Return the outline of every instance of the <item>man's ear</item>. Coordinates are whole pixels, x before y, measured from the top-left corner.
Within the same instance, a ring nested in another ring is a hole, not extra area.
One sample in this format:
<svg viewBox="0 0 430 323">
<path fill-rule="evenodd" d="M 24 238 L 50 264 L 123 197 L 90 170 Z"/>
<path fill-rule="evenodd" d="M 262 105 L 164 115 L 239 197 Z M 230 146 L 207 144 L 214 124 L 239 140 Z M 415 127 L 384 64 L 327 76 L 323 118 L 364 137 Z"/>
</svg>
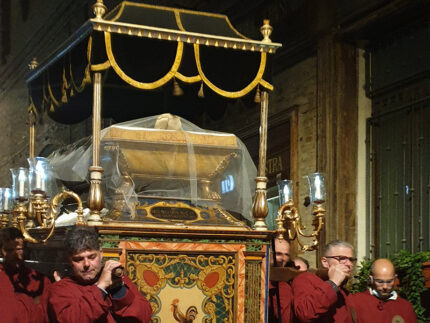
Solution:
<svg viewBox="0 0 430 323">
<path fill-rule="evenodd" d="M 321 257 L 321 263 L 323 267 L 324 268 L 328 269 L 329 267 L 328 261 L 326 257 L 322 256 L 324 257 Z"/>
<path fill-rule="evenodd" d="M 373 281 L 374 279 L 372 275 L 369 275 L 369 279 L 371 284 L 375 283 Z"/>
</svg>

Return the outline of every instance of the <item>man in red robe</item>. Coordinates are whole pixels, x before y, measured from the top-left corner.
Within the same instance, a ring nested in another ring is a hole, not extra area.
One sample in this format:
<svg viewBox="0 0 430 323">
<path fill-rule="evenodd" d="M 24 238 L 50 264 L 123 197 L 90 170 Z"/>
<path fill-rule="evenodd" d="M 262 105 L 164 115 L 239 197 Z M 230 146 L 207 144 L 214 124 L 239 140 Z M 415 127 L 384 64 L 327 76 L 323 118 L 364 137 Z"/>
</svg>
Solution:
<svg viewBox="0 0 430 323">
<path fill-rule="evenodd" d="M 41 304 L 34 304 L 33 299 L 24 294 L 15 294 L 13 286 L 4 270 L 0 269 L 0 321 L 4 323 L 20 323 L 24 322 L 29 323 L 44 323 L 46 318 L 43 311 L 40 308 Z"/>
<path fill-rule="evenodd" d="M 395 278 L 396 278 L 394 267 L 390 260 L 386 259 L 378 259 L 372 265 L 370 280 L 371 286 L 369 290 L 349 296 L 349 302 L 354 318 L 354 322 L 368 322 L 389 323 L 394 322 L 413 323 L 418 321 L 412 306 L 408 301 L 400 297 L 394 289 Z"/>
<path fill-rule="evenodd" d="M 269 281 L 269 322 L 277 322 L 288 323 L 292 321 L 292 293 L 290 285 L 286 281 L 275 282 Z M 275 258 L 271 257 L 270 262 L 271 266 L 284 267 L 290 262 L 290 243 L 286 240 L 280 240 L 276 238 L 273 243 L 274 247 L 274 252 Z"/>
<path fill-rule="evenodd" d="M 62 279 L 52 285 L 49 295 L 48 304 L 48 311 L 50 322 L 75 323 L 105 322 L 109 323 L 118 322 L 150 322 L 152 311 L 149 303 L 143 295 L 136 288 L 128 277 L 114 274 L 121 265 L 118 261 L 109 260 L 102 264 L 102 252 L 96 232 L 85 228 L 77 227 L 67 233 L 65 239 L 65 250 L 72 269 L 72 275 Z"/>
<path fill-rule="evenodd" d="M 352 322 L 348 307 L 346 301 L 347 295 L 343 288 L 351 274 L 356 260 L 353 246 L 346 242 L 338 240 L 336 240 L 329 243 L 323 250 L 323 255 L 321 259 L 322 266 L 328 270 L 328 280 L 324 281 L 313 273 L 307 272 L 302 273 L 293 280 L 292 285 L 294 304 L 294 312 L 297 319 L 302 322 Z"/>
<path fill-rule="evenodd" d="M 48 292 L 51 282 L 46 276 L 30 268 L 26 267 L 24 262 L 25 244 L 23 235 L 18 229 L 11 227 L 1 229 L 0 236 L 0 248 L 4 263 L 0 265 L 0 271 L 3 271 L 9 279 L 15 294 L 15 298 L 20 298 L 33 313 L 33 315 L 40 316 L 45 316 L 45 314 Z M 41 312 L 36 314 L 36 312 Z"/>
</svg>

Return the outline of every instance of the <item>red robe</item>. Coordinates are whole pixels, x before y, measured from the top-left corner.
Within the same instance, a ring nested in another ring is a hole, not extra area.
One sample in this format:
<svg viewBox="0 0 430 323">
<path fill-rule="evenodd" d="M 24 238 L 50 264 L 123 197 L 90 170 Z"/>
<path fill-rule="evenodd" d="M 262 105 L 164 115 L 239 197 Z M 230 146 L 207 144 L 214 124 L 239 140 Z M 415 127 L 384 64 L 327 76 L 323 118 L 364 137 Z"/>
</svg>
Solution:
<svg viewBox="0 0 430 323">
<path fill-rule="evenodd" d="M 2 265 L 0 265 L 0 271 L 4 271 L 8 277 L 11 284 L 12 284 L 15 295 L 15 299 L 20 303 L 20 307 L 25 307 L 24 312 L 28 314 L 34 322 L 47 322 L 46 308 L 48 293 L 51 283 L 49 279 L 44 275 L 32 269 L 25 266 L 22 266 L 15 270 L 7 269 Z"/>
<path fill-rule="evenodd" d="M 5 270 L 10 280 L 14 287 L 15 293 L 21 293 L 25 294 L 34 299 L 34 303 L 46 303 L 48 295 L 48 291 L 51 284 L 50 280 L 44 275 L 30 268 L 23 266 L 17 270 L 12 272 L 8 269 L 6 269 L 0 264 L 0 270 Z"/>
<path fill-rule="evenodd" d="M 279 286 L 279 298 L 280 302 L 282 323 L 288 323 L 292 322 L 292 302 L 293 298 L 292 291 L 290 285 L 286 282 L 282 281 L 278 282 Z M 278 322 L 278 310 L 277 303 L 276 286 L 276 282 L 269 281 L 269 322 Z"/>
<path fill-rule="evenodd" d="M 126 294 L 122 298 L 116 299 L 109 295 L 104 297 L 102 291 L 95 285 L 81 285 L 69 277 L 63 279 L 53 284 L 49 292 L 48 305 L 48 313 L 50 322 L 73 323 L 91 323 L 95 322 L 100 323 L 105 322 L 109 323 L 118 322 L 149 322 L 152 315 L 152 311 L 149 303 L 146 299 L 137 289 L 128 277 L 124 276 L 123 281 L 127 289 Z"/>
<path fill-rule="evenodd" d="M 24 322 L 29 323 L 41 323 L 45 322 L 45 318 L 44 311 L 41 310 L 41 304 L 35 304 L 31 298 L 24 294 L 14 294 L 14 288 L 5 272 L 0 269 L 0 314 L 1 322 L 8 323 L 20 323 Z"/>
<path fill-rule="evenodd" d="M 349 295 L 349 304 L 357 318 L 356 323 L 364 322 L 364 323 L 368 322 L 389 323 L 393 322 L 394 316 L 399 316 L 403 318 L 403 322 L 408 323 L 414 323 L 418 321 L 412 306 L 408 301 L 398 296 L 396 300 L 390 300 L 384 301 L 379 299 L 375 296 L 370 294 L 370 291 L 366 291 L 352 295 Z"/>
<path fill-rule="evenodd" d="M 294 313 L 297 319 L 302 322 L 352 322 L 349 310 L 346 301 L 347 294 L 340 288 L 338 293 L 328 282 L 324 281 L 314 274 L 307 272 L 298 276 L 293 280 L 292 285 L 294 304 Z"/>
</svg>

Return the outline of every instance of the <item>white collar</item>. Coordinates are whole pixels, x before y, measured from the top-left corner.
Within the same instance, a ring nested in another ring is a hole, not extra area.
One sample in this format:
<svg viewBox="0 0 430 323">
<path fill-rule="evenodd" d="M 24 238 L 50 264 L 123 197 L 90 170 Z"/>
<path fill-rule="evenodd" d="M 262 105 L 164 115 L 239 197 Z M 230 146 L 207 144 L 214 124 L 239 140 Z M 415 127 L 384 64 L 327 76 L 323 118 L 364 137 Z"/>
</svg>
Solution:
<svg viewBox="0 0 430 323">
<path fill-rule="evenodd" d="M 390 297 L 389 297 L 385 299 L 382 299 L 386 301 L 391 300 L 396 300 L 398 297 L 398 295 L 396 291 L 394 290 L 390 293 Z M 379 299 L 381 299 L 379 292 L 377 290 L 370 288 L 369 287 L 370 294 L 378 298 Z"/>
</svg>

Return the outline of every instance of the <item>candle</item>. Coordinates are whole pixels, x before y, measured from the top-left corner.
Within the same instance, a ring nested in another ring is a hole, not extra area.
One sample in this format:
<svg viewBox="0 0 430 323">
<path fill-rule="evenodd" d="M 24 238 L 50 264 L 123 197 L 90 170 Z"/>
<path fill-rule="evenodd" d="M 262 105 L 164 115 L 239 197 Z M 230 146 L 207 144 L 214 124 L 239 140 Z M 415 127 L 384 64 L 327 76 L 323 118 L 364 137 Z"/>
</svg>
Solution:
<svg viewBox="0 0 430 323">
<path fill-rule="evenodd" d="M 38 191 L 38 189 L 42 189 L 43 191 L 41 183 L 41 177 L 39 173 L 40 172 L 36 172 L 36 177 L 35 175 L 36 181 L 35 187 Z"/>
<path fill-rule="evenodd" d="M 319 176 L 316 176 L 315 179 L 315 200 L 318 201 L 322 200 L 321 186 L 321 182 Z"/>
<path fill-rule="evenodd" d="M 8 188 L 7 187 L 4 191 L 4 209 L 5 211 L 9 210 L 9 204 L 10 194 L 11 196 L 10 192 L 10 189 Z"/>
<path fill-rule="evenodd" d="M 26 180 L 27 178 L 26 173 L 24 168 L 20 168 L 19 170 L 18 181 L 18 197 L 25 197 L 25 186 Z"/>
<path fill-rule="evenodd" d="M 46 169 L 46 163 L 43 159 L 39 158 L 36 163 L 35 168 L 35 188 L 38 190 L 45 191 L 46 189 L 46 182 L 47 178 Z"/>
</svg>

